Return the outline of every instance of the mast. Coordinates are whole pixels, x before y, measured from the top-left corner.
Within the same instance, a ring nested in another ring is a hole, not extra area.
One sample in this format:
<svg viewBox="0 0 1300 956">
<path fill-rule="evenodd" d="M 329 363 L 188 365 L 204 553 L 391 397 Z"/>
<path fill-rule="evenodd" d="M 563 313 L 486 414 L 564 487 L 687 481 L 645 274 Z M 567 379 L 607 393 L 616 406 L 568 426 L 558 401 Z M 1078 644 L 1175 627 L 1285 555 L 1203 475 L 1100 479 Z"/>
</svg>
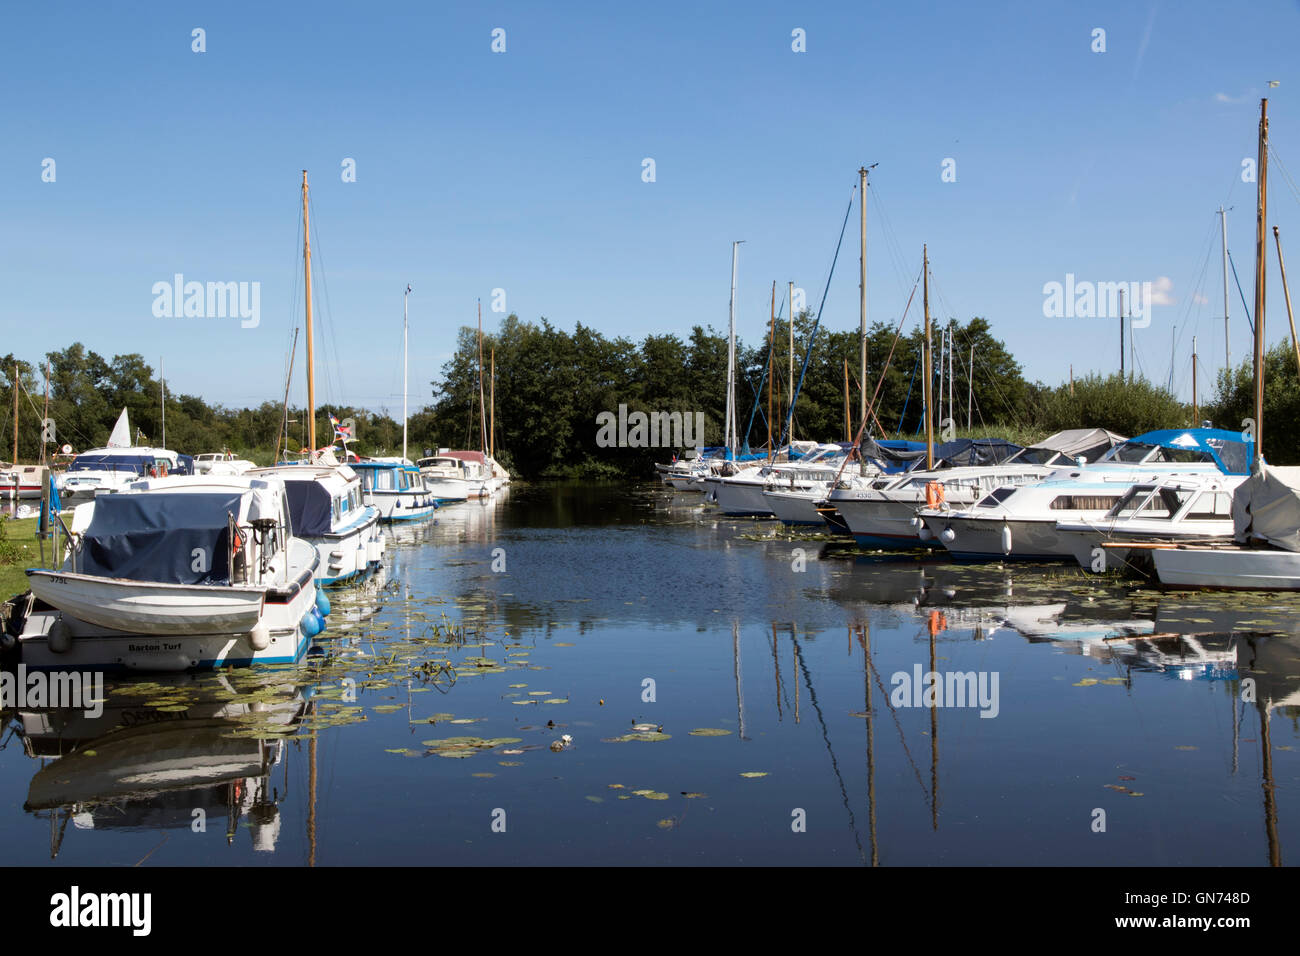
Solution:
<svg viewBox="0 0 1300 956">
<path fill-rule="evenodd" d="M 1121 287 L 1119 291 L 1120 335 L 1120 370 L 1121 384 L 1124 380 L 1125 376 L 1125 331 L 1124 308 L 1124 291 Z"/>
<path fill-rule="evenodd" d="M 1196 336 L 1193 336 L 1192 345 L 1192 368 L 1193 390 L 1193 420 L 1192 424 L 1194 428 L 1199 425 L 1198 385 L 1197 368 L 1197 341 Z"/>
<path fill-rule="evenodd" d="M 407 458 L 408 433 L 407 429 L 408 413 L 408 332 L 409 327 L 408 318 L 408 303 L 411 287 L 409 283 L 404 296 L 403 352 L 403 460 Z"/>
<path fill-rule="evenodd" d="M 1288 285 L 1286 280 L 1285 269 L 1280 243 L 1279 228 L 1275 225 L 1273 230 L 1279 261 L 1279 266 L 1293 345 L 1297 362 L 1297 370 L 1300 371 L 1300 342 L 1297 341 L 1297 337 Z"/>
<path fill-rule="evenodd" d="M 1264 391 L 1265 325 L 1265 283 L 1266 247 L 1265 232 L 1267 213 L 1267 181 L 1268 137 L 1267 98 L 1262 98 L 1261 105 L 1258 146 L 1257 217 L 1256 244 L 1255 323 L 1254 360 L 1255 380 L 1254 387 L 1255 435 L 1254 458 L 1251 472 L 1258 471 L 1262 462 Z"/>
<path fill-rule="evenodd" d="M 741 241 L 733 241 L 733 253 L 729 315 L 727 394 L 724 441 L 730 458 L 734 459 L 738 437 L 736 433 L 735 386 L 735 302 L 737 285 L 738 247 Z"/>
<path fill-rule="evenodd" d="M 314 343 L 312 309 L 308 201 L 308 192 L 307 171 L 303 169 L 302 186 L 304 261 L 306 349 L 307 359 L 307 397 L 308 401 L 307 420 L 309 458 L 314 458 L 316 446 L 316 434 L 314 388 Z"/>
<path fill-rule="evenodd" d="M 968 419 L 967 426 L 968 432 L 972 427 L 973 391 L 973 359 L 974 347 L 972 342 L 970 349 L 970 355 L 968 373 Z M 1071 385 L 1071 395 L 1073 392 L 1072 383 Z M 1071 367 L 1071 380 L 1072 378 L 1072 365 Z"/>
<path fill-rule="evenodd" d="M 160 356 L 160 393 L 161 415 L 162 447 L 166 449 L 165 412 L 165 377 L 163 357 Z"/>
<path fill-rule="evenodd" d="M 287 452 L 289 440 L 288 417 L 288 409 L 289 395 L 296 353 L 296 343 L 298 339 L 299 329 L 295 328 L 286 380 L 282 425 L 286 451 Z M 277 433 L 277 444 L 275 454 L 275 462 L 279 462 L 280 452 L 280 437 Z"/>
<path fill-rule="evenodd" d="M 791 279 L 788 283 L 788 300 L 790 304 L 789 325 L 789 370 L 787 400 L 789 405 L 789 414 L 788 439 L 792 444 L 794 440 L 793 429 L 793 405 L 794 383 L 794 326 L 793 293 L 793 283 Z"/>
<path fill-rule="evenodd" d="M 490 352 L 489 390 L 490 394 L 489 411 L 489 456 L 495 460 L 495 364 L 494 356 L 495 352 L 493 347 Z"/>
<path fill-rule="evenodd" d="M 849 381 L 848 362 L 846 357 L 843 361 L 844 387 L 844 406 L 845 418 L 846 440 L 851 442 L 853 439 L 853 434 L 851 422 L 850 392 Z"/>
<path fill-rule="evenodd" d="M 478 348 L 479 370 L 480 414 L 481 451 L 486 454 L 488 450 L 487 445 L 487 429 L 485 413 L 485 401 L 482 371 L 483 367 L 482 355 L 483 341 L 481 317 L 481 298 L 478 302 Z"/>
<path fill-rule="evenodd" d="M 867 384 L 867 313 L 866 294 L 867 204 L 868 168 L 863 166 L 859 169 L 860 183 L 860 246 L 861 250 L 860 263 L 860 422 L 866 422 L 867 402 L 866 390 Z"/>
<path fill-rule="evenodd" d="M 14 398 L 13 407 L 14 422 L 13 443 L 13 464 L 17 466 L 18 460 L 18 367 L 15 363 L 13 370 L 13 394 Z"/>
<path fill-rule="evenodd" d="M 952 327 L 950 325 L 947 331 L 948 343 L 948 358 L 949 420 L 955 424 L 955 411 L 954 400 L 955 394 L 954 359 L 955 345 Z"/>
<path fill-rule="evenodd" d="M 944 350 L 946 342 L 946 330 L 940 329 L 940 354 L 938 363 L 939 381 L 939 390 L 937 406 L 938 414 L 942 417 L 944 398 L 944 371 L 945 367 L 944 354 Z"/>
<path fill-rule="evenodd" d="M 42 437 L 40 453 L 40 464 L 44 465 L 46 453 L 44 435 L 44 420 L 49 419 L 49 397 L 50 375 L 50 364 L 47 359 L 47 366 L 45 380 L 45 386 L 44 407 L 42 427 Z"/>
<path fill-rule="evenodd" d="M 767 416 L 768 428 L 768 438 L 767 442 L 769 455 L 769 463 L 773 459 L 775 450 L 773 444 L 772 428 L 773 406 L 773 378 L 775 319 L 775 293 L 776 283 L 774 279 L 772 290 L 769 335 L 768 387 L 768 412 Z"/>
<path fill-rule="evenodd" d="M 1229 313 L 1229 295 L 1228 276 L 1229 264 L 1226 240 L 1226 212 L 1221 205 L 1218 211 L 1221 221 L 1221 236 L 1223 283 L 1225 336 L 1225 370 L 1230 369 Z"/>
<path fill-rule="evenodd" d="M 924 329 L 925 337 L 923 359 L 923 402 L 925 409 L 926 431 L 926 456 L 927 470 L 932 470 L 934 465 L 932 391 L 931 323 L 928 302 L 928 248 L 923 245 L 923 289 Z"/>
</svg>

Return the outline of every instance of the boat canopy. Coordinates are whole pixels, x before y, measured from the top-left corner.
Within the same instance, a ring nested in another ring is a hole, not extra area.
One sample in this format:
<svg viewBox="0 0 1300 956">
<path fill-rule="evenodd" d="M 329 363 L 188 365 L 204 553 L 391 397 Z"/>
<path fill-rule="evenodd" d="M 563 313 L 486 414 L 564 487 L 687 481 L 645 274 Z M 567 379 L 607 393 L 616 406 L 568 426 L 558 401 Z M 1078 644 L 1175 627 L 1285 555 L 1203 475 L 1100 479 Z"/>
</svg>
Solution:
<svg viewBox="0 0 1300 956">
<path fill-rule="evenodd" d="M 285 484 L 286 496 L 289 509 L 292 534 L 298 537 L 318 537 L 330 533 L 332 526 L 332 498 L 328 489 L 316 480 L 286 480 Z"/>
<path fill-rule="evenodd" d="M 149 467 L 155 465 L 156 459 L 151 455 L 100 453 L 96 454 L 84 454 L 77 456 L 69 466 L 67 471 L 125 471 L 139 475 L 146 474 Z"/>
<path fill-rule="evenodd" d="M 1276 547 L 1293 552 L 1300 552 L 1300 467 L 1286 467 L 1264 466 L 1235 489 L 1233 497 L 1234 538 L 1241 543 L 1247 543 L 1252 539 L 1261 539 Z"/>
<path fill-rule="evenodd" d="M 1036 464 L 1046 465 L 1063 463 L 1061 459 L 1073 460 L 1083 456 L 1088 462 L 1095 462 L 1113 448 L 1127 441 L 1125 437 L 1101 428 L 1063 430 L 1026 448 L 1014 459 L 1015 463 Z"/>
<path fill-rule="evenodd" d="M 1020 452 L 1023 447 L 1002 439 L 957 439 L 937 446 L 934 450 L 934 458 L 937 467 L 965 467 L 1003 464 Z M 922 449 L 918 460 L 924 461 L 925 454 Z"/>
<path fill-rule="evenodd" d="M 153 491 L 147 494 L 113 494 L 97 496 L 91 520 L 83 535 L 76 570 L 89 575 L 152 582 L 191 585 L 222 585 L 230 583 L 229 556 L 231 552 L 228 527 L 229 517 L 240 518 L 244 494 L 226 491 L 197 493 Z"/>
<path fill-rule="evenodd" d="M 1225 475 L 1248 475 L 1254 454 L 1254 443 L 1241 432 L 1205 428 L 1155 430 L 1135 437 L 1112 449 L 1101 461 L 1122 463 L 1149 462 L 1193 463 L 1200 462 L 1215 464 Z"/>
</svg>

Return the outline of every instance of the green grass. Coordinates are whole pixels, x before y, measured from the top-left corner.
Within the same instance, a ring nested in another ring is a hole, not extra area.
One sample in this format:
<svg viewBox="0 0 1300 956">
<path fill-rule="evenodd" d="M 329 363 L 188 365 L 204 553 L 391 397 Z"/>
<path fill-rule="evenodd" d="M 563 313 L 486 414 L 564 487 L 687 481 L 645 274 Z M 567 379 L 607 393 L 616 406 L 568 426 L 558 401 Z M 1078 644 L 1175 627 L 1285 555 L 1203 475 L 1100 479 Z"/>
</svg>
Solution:
<svg viewBox="0 0 1300 956">
<path fill-rule="evenodd" d="M 36 536 L 38 522 L 37 518 L 21 519 L 3 518 L 0 522 L 0 602 L 28 589 L 24 568 L 41 566 L 41 543 Z M 54 567 L 52 542 L 47 540 L 44 545 L 46 567 Z"/>
</svg>

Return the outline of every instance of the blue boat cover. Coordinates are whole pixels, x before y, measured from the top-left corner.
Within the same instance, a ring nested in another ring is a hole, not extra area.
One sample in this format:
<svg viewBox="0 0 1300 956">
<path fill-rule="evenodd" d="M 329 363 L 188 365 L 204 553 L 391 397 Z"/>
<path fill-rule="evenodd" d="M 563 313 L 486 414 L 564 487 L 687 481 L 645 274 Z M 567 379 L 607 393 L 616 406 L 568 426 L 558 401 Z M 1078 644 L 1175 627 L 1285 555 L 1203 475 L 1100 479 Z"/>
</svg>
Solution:
<svg viewBox="0 0 1300 956">
<path fill-rule="evenodd" d="M 291 532 L 296 537 L 319 537 L 330 533 L 332 525 L 332 503 L 330 493 L 316 481 L 288 480 L 285 485 L 290 514 Z"/>
<path fill-rule="evenodd" d="M 109 494 L 96 497 L 91 521 L 84 534 L 81 549 L 76 559 L 76 571 L 90 575 L 160 583 L 215 585 L 230 584 L 228 515 L 239 515 L 241 495 L 237 493 L 171 493 L 159 491 L 146 494 Z"/>
<path fill-rule="evenodd" d="M 148 467 L 154 464 L 155 459 L 151 456 L 132 454 L 86 454 L 78 455 L 68 467 L 68 471 L 131 471 L 138 475 L 146 475 Z"/>
</svg>

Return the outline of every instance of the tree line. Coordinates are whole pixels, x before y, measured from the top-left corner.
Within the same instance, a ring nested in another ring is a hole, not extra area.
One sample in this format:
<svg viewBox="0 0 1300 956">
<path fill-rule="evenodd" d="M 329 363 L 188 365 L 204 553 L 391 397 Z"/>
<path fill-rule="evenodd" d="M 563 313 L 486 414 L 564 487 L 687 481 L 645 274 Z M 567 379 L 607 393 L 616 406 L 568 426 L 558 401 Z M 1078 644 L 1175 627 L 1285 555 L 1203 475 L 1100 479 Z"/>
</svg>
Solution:
<svg viewBox="0 0 1300 956">
<path fill-rule="evenodd" d="M 441 447 L 475 449 L 494 443 L 498 460 L 526 479 L 648 476 L 653 463 L 671 458 L 674 449 L 663 447 L 609 447 L 599 440 L 598 415 L 626 412 L 704 414 L 704 445 L 723 444 L 728 340 L 723 332 L 696 325 L 686 337 L 666 333 L 612 338 L 578 323 L 570 333 L 543 318 L 531 323 L 511 314 L 481 340 L 471 327 L 459 329 L 455 352 L 430 387 L 429 402 L 408 418 L 410 455 Z M 1250 361 L 1220 375 L 1210 400 L 1195 410 L 1147 379 L 1095 374 L 1054 386 L 1026 380 L 1021 366 L 983 317 L 962 323 L 954 319 L 934 326 L 936 402 L 940 329 L 950 335 L 952 382 L 935 419 L 952 417 L 957 434 L 999 434 L 1025 443 L 1066 427 L 1098 426 L 1126 435 L 1194 424 L 1193 415 L 1236 429 L 1253 410 L 1253 379 Z M 163 441 L 160 387 L 153 370 L 139 353 L 104 358 L 76 343 L 35 363 L 8 355 L 0 360 L 10 409 L 16 386 L 19 400 L 18 460 L 35 461 L 40 456 L 46 362 L 49 368 L 49 417 L 55 420 L 58 442 L 79 450 L 104 444 L 123 407 L 142 443 Z M 821 328 L 808 355 L 804 355 L 814 319 L 806 312 L 794 317 L 794 381 L 798 396 L 791 428 L 796 439 L 842 440 L 860 428 L 859 331 Z M 227 408 L 191 394 L 166 396 L 166 445 L 189 454 L 227 450 L 264 464 L 272 462 L 285 417 L 283 402 L 269 399 L 254 408 Z M 867 394 L 874 437 L 917 438 L 923 429 L 923 332 L 918 328 L 896 338 L 896 327 L 878 321 L 868 329 Z M 771 348 L 768 341 L 737 341 L 737 424 L 741 443 L 756 451 L 786 437 L 791 375 L 790 327 L 777 319 Z M 1300 380 L 1289 341 L 1267 353 L 1264 455 L 1278 465 L 1300 461 Z M 316 409 L 318 445 L 329 442 L 330 416 L 355 422 L 353 450 L 374 456 L 401 453 L 402 425 L 386 412 L 330 404 Z M 305 410 L 291 406 L 288 447 L 295 452 L 305 443 Z M 12 456 L 12 414 L 0 416 L 0 457 Z"/>
</svg>

